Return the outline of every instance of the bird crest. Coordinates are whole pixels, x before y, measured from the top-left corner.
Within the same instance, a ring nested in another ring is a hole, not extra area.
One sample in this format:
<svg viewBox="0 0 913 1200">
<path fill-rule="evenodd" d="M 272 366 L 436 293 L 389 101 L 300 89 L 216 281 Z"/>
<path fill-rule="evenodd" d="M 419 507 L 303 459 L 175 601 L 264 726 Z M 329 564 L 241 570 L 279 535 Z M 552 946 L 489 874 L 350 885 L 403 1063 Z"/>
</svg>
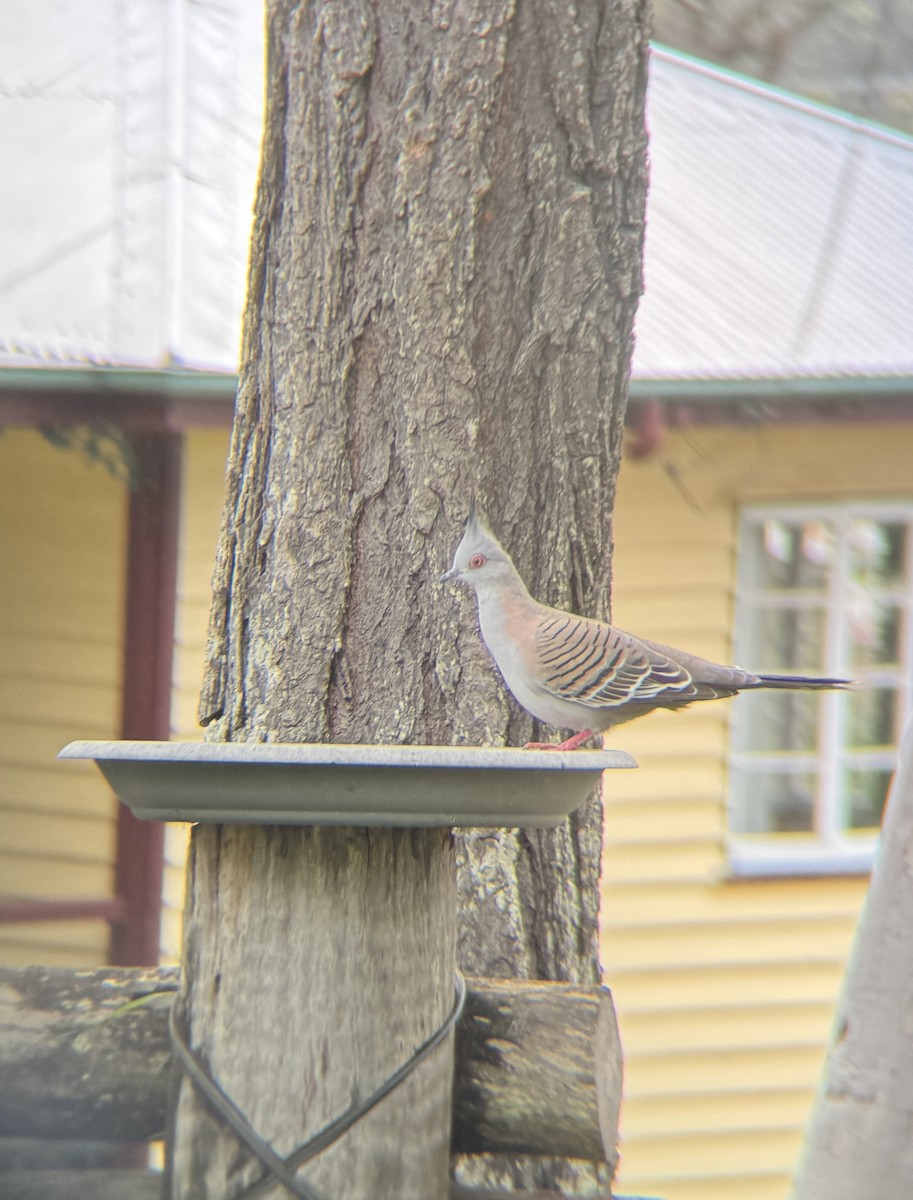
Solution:
<svg viewBox="0 0 913 1200">
<path fill-rule="evenodd" d="M 491 533 L 487 521 L 474 493 L 470 499 L 469 511 L 465 528 L 465 532 L 479 532 L 489 534 Z"/>
<path fill-rule="evenodd" d="M 496 538 L 489 525 L 484 512 L 475 495 L 472 495 L 467 519 L 461 544 L 461 548 L 468 549 L 482 550 L 489 556 L 495 553 L 497 557 L 506 557 L 503 548 Z"/>
</svg>

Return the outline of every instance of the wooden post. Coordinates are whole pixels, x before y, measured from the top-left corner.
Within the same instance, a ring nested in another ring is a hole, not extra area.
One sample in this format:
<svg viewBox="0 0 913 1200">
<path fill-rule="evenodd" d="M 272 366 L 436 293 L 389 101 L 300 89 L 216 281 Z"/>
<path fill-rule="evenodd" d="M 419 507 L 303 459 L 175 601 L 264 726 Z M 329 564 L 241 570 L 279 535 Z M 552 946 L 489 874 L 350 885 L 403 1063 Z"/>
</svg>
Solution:
<svg viewBox="0 0 913 1200">
<path fill-rule="evenodd" d="M 132 443 L 137 465 L 137 488 L 130 493 L 121 726 L 121 737 L 154 739 L 169 737 L 175 627 L 182 437 L 169 433 L 134 434 Z M 112 923 L 108 962 L 119 965 L 152 965 L 159 961 L 164 837 L 163 825 L 139 821 L 123 806 L 118 811 L 114 876 L 115 896 L 122 902 L 122 911 Z"/>
<path fill-rule="evenodd" d="M 388 1078 L 445 1019 L 453 1004 L 455 950 L 455 895 L 453 855 L 449 830 L 198 825 L 191 846 L 181 999 L 182 1021 L 192 1047 L 267 1143 L 284 1156 Z M 449 1154 L 452 1047 L 449 1041 L 384 1102 L 301 1174 L 327 1200 L 375 1200 L 380 1196 L 425 1200 L 446 1196 Z M 181 1084 L 172 1129 L 169 1186 L 172 1200 L 228 1196 L 263 1173 L 186 1078 Z"/>
</svg>

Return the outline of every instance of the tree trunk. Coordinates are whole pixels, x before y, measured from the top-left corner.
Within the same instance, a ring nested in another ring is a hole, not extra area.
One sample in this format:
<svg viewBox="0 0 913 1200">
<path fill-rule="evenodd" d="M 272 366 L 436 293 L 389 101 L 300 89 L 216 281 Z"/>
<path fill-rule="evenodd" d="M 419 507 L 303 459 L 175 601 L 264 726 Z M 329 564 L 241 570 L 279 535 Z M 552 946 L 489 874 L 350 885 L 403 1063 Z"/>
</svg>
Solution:
<svg viewBox="0 0 913 1200">
<path fill-rule="evenodd" d="M 913 930 L 909 919 L 913 906 L 913 726 L 906 733 L 887 807 L 878 857 L 854 941 L 836 1017 L 833 1039 L 808 1127 L 804 1152 L 792 1193 L 794 1200 L 858 1200 L 862 1196 L 898 1198 L 910 1196 L 913 1185 L 913 1028 L 911 1017 L 913 994 Z"/>
<path fill-rule="evenodd" d="M 507 697 L 479 640 L 472 604 L 438 585 L 475 492 L 539 598 L 598 615 L 609 605 L 612 512 L 641 262 L 645 177 L 646 2 L 617 0 L 572 9 L 557 0 L 470 0 L 440 9 L 406 1 L 313 3 L 270 0 L 266 135 L 253 243 L 240 388 L 229 463 L 228 495 L 216 566 L 209 660 L 200 713 L 219 739 L 516 744 L 536 731 Z M 481 832 L 459 840 L 460 959 L 472 974 L 596 981 L 601 808 L 595 797 L 558 831 Z M 215 865 L 219 834 L 197 830 L 196 862 Z M 281 838 L 284 853 L 307 855 L 308 835 Z M 261 849 L 268 863 L 279 836 L 267 833 Z"/>
</svg>

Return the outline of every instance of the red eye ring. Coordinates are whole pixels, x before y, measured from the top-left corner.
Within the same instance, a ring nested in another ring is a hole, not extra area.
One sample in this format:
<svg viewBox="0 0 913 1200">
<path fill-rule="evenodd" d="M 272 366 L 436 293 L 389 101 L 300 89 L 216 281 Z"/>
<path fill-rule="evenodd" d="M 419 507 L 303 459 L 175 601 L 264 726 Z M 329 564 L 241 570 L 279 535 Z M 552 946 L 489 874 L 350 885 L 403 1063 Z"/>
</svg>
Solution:
<svg viewBox="0 0 913 1200">
<path fill-rule="evenodd" d="M 487 560 L 483 554 L 477 552 L 472 555 L 469 560 L 468 565 L 470 569 L 475 569 L 479 568 L 485 564 Z"/>
</svg>

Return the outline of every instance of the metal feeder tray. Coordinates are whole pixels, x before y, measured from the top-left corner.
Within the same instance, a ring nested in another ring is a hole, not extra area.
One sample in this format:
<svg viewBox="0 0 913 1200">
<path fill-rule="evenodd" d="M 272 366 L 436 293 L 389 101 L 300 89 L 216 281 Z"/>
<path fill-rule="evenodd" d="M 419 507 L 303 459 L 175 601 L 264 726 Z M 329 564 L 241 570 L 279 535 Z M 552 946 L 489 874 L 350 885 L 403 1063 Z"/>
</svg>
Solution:
<svg viewBox="0 0 913 1200">
<path fill-rule="evenodd" d="M 118 797 L 141 819 L 160 821 L 312 825 L 431 827 L 435 826 L 512 827 L 557 825 L 587 798 L 605 770 L 637 767 L 628 753 L 614 750 L 579 750 L 570 752 L 497 748 L 423 746 L 131 741 L 73 741 L 60 751 L 59 758 L 94 760 Z"/>
</svg>

